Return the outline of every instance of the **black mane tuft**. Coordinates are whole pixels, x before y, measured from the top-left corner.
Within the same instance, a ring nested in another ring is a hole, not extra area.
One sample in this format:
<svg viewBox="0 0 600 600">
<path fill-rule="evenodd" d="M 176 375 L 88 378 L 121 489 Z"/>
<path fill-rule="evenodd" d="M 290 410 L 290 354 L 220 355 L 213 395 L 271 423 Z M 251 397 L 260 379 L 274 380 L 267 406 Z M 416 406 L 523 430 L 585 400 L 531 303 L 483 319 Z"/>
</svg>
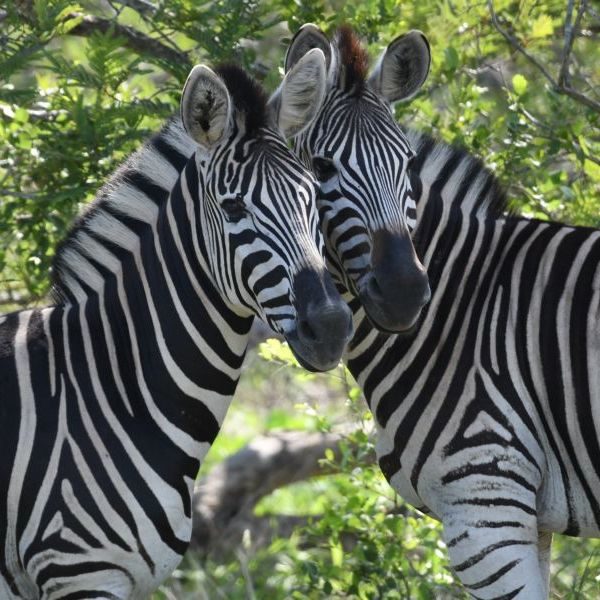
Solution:
<svg viewBox="0 0 600 600">
<path fill-rule="evenodd" d="M 237 111 L 243 113 L 245 117 L 245 124 L 247 133 L 251 135 L 255 134 L 257 130 L 268 125 L 268 116 L 267 103 L 268 97 L 261 85 L 257 82 L 240 67 L 232 64 L 224 64 L 217 67 L 215 71 L 224 82 L 231 97 L 234 106 Z"/>
</svg>

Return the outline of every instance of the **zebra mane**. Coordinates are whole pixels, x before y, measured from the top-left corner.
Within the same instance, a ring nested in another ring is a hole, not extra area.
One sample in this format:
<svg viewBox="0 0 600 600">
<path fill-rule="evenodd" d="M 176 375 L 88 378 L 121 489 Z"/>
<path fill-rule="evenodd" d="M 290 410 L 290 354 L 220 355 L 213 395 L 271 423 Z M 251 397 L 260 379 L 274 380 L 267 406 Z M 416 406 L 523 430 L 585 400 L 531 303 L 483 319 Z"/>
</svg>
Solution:
<svg viewBox="0 0 600 600">
<path fill-rule="evenodd" d="M 406 130 L 407 137 L 412 148 L 416 154 L 412 168 L 421 175 L 421 182 L 427 182 L 428 187 L 432 187 L 437 182 L 447 179 L 446 185 L 452 186 L 448 195 L 442 195 L 442 201 L 448 201 L 457 206 L 466 214 L 496 218 L 515 215 L 509 206 L 505 189 L 494 173 L 479 159 L 466 150 L 437 140 L 425 134 L 412 130 Z M 421 189 L 421 197 L 428 197 L 428 191 Z"/>
<path fill-rule="evenodd" d="M 338 52 L 340 76 L 339 82 L 342 88 L 346 91 L 355 90 L 358 94 L 362 90 L 366 82 L 369 64 L 369 59 L 367 51 L 362 45 L 358 36 L 349 25 L 343 25 L 338 30 L 334 38 L 334 45 Z"/>
<path fill-rule="evenodd" d="M 145 223 L 153 223 L 156 219 L 159 206 L 166 201 L 172 188 L 190 156 L 195 152 L 196 144 L 187 134 L 179 117 L 172 117 L 159 132 L 150 138 L 120 166 L 114 172 L 99 190 L 95 198 L 75 219 L 66 237 L 57 247 L 52 266 L 52 287 L 51 294 L 56 303 L 76 294 L 80 287 L 77 278 L 92 282 L 93 278 L 90 267 L 89 258 L 94 258 L 93 246 L 100 238 L 105 245 L 112 243 L 123 248 L 132 248 L 138 240 L 135 231 Z M 214 70 L 223 80 L 230 94 L 233 104 L 245 120 L 246 132 L 252 135 L 260 128 L 268 124 L 267 96 L 262 87 L 236 65 L 221 65 Z"/>
<path fill-rule="evenodd" d="M 174 184 L 190 156 L 195 152 L 196 144 L 186 135 L 180 118 L 172 117 L 159 132 L 151 137 L 117 168 L 98 192 L 95 198 L 76 218 L 64 240 L 58 244 L 53 261 L 51 274 L 52 286 L 51 295 L 56 302 L 60 302 L 67 296 L 73 293 L 74 275 L 88 279 L 85 272 L 90 254 L 90 247 L 94 237 L 102 238 L 104 242 L 112 240 L 117 244 L 126 247 L 133 243 L 133 239 L 123 239 L 124 228 L 119 228 L 120 220 L 128 216 L 141 221 L 149 222 L 154 219 L 160 203 L 166 200 Z"/>
<path fill-rule="evenodd" d="M 224 82 L 230 95 L 236 110 L 244 115 L 246 132 L 251 135 L 255 134 L 258 129 L 268 126 L 268 114 L 267 105 L 268 97 L 262 86 L 249 75 L 239 66 L 232 64 L 224 64 L 217 67 L 215 71 Z"/>
</svg>

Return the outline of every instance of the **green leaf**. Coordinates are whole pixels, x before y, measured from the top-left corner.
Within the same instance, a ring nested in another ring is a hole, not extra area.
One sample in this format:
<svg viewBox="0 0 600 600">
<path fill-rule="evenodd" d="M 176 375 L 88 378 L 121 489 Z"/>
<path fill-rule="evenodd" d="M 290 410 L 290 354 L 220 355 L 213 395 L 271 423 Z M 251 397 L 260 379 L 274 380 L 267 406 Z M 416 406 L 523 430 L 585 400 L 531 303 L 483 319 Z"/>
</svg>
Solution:
<svg viewBox="0 0 600 600">
<path fill-rule="evenodd" d="M 29 120 L 29 115 L 28 111 L 24 108 L 23 107 L 19 107 L 14 111 L 14 115 L 13 117 L 14 121 L 23 124 L 27 123 Z"/>
<path fill-rule="evenodd" d="M 600 182 L 600 165 L 597 164 L 590 160 L 586 159 L 584 162 L 584 171 L 592 180 Z"/>
<path fill-rule="evenodd" d="M 553 34 L 554 29 L 551 17 L 545 14 L 542 14 L 533 21 L 530 37 L 535 39 L 548 37 Z"/>
<path fill-rule="evenodd" d="M 515 74 L 512 79 L 512 83 L 514 91 L 518 96 L 522 96 L 526 92 L 528 84 L 527 80 L 524 76 L 520 74 Z"/>
<path fill-rule="evenodd" d="M 454 47 L 447 47 L 444 51 L 444 56 L 446 69 L 450 71 L 455 71 L 459 65 L 459 57 L 457 52 Z"/>
<path fill-rule="evenodd" d="M 341 543 L 338 542 L 330 546 L 332 564 L 337 567 L 341 567 L 343 563 L 343 559 L 344 553 Z"/>
</svg>

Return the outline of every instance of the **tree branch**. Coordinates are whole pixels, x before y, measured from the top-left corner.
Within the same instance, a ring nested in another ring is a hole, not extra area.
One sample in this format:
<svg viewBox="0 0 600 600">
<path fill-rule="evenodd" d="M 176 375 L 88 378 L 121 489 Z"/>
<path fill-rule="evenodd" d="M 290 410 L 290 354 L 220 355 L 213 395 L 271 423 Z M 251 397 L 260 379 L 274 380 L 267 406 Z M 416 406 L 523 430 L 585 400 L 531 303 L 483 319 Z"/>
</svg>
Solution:
<svg viewBox="0 0 600 600">
<path fill-rule="evenodd" d="M 95 32 L 105 33 L 110 32 L 116 37 L 123 38 L 126 46 L 141 55 L 149 55 L 166 62 L 169 69 L 172 64 L 174 72 L 183 66 L 190 68 L 192 66 L 187 53 L 171 48 L 131 27 L 117 23 L 112 20 L 90 15 L 83 15 L 79 13 L 72 13 L 65 18 L 69 19 L 82 17 L 82 21 L 69 30 L 68 34 L 86 37 Z"/>
<path fill-rule="evenodd" d="M 115 0 L 117 3 L 130 8 L 143 15 L 152 14 L 157 11 L 157 7 L 152 3 L 147 0 Z"/>
<path fill-rule="evenodd" d="M 143 56 L 150 56 L 165 62 L 164 66 L 172 72 L 176 73 L 183 67 L 191 70 L 192 65 L 187 53 L 168 46 L 158 40 L 147 35 L 130 26 L 119 24 L 116 20 L 75 12 L 64 15 L 64 22 L 74 19 L 82 19 L 69 30 L 67 34 L 88 37 L 95 32 L 110 33 L 115 37 L 122 38 L 126 47 Z M 32 0 L 15 0 L 17 13 L 30 24 L 33 20 L 34 10 Z M 143 14 L 144 10 L 148 12 L 153 5 L 145 0 L 124 0 L 119 3 L 135 8 Z"/>
<path fill-rule="evenodd" d="M 558 78 L 558 83 L 561 85 L 566 84 L 568 80 L 568 70 L 574 37 L 573 32 L 572 17 L 574 0 L 568 0 L 567 7 L 567 13 L 565 19 L 564 31 L 565 33 L 565 42 L 563 48 L 561 67 Z M 578 13 L 578 19 L 579 19 L 584 1 L 580 5 Z"/>
<path fill-rule="evenodd" d="M 308 433 L 300 431 L 283 431 L 255 438 L 252 442 L 217 466 L 198 483 L 194 497 L 192 546 L 203 553 L 223 554 L 240 544 L 244 530 L 249 529 L 253 543 L 264 544 L 273 536 L 278 527 L 283 527 L 278 534 L 291 533 L 291 526 L 305 521 L 304 517 L 286 518 L 256 517 L 253 509 L 259 500 L 280 487 L 315 476 L 331 474 L 338 471 L 323 467 L 321 460 L 329 448 L 334 452 L 334 460 L 339 462 L 342 456 L 340 444 L 347 437 L 333 433 Z M 374 462 L 375 458 L 373 453 L 364 458 L 369 462 Z"/>
<path fill-rule="evenodd" d="M 488 8 L 490 12 L 492 23 L 495 29 L 506 39 L 510 46 L 520 53 L 533 65 L 539 70 L 552 86 L 555 91 L 559 93 L 564 94 L 574 99 L 597 112 L 600 112 L 600 103 L 574 89 L 564 81 L 557 81 L 544 66 L 541 62 L 537 60 L 534 56 L 528 53 L 518 40 L 500 26 L 493 4 L 493 0 L 488 0 Z M 582 0 L 578 13 L 575 25 L 567 36 L 563 53 L 563 64 L 565 71 L 563 75 L 563 79 L 567 79 L 568 71 L 568 64 L 574 36 L 581 20 L 582 10 L 585 10 L 586 0 Z M 567 13 L 567 19 L 571 18 Z"/>
</svg>

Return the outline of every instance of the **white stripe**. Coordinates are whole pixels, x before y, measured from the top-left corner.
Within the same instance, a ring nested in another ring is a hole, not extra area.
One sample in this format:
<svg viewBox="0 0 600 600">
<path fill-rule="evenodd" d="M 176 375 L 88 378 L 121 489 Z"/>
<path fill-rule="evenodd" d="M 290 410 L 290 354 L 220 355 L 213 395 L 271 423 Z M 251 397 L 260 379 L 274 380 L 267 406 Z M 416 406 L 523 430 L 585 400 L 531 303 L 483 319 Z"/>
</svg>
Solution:
<svg viewBox="0 0 600 600">
<path fill-rule="evenodd" d="M 38 532 L 37 528 L 39 527 L 43 511 L 45 510 L 48 499 L 56 482 L 56 477 L 58 473 L 59 463 L 61 453 L 67 435 L 66 412 L 66 391 L 64 379 L 65 378 L 61 377 L 61 393 L 59 399 L 58 424 L 55 441 L 51 452 L 49 461 L 42 482 L 37 491 L 35 502 L 30 517 L 19 541 L 19 548 L 21 555 L 24 555 Z"/>
<path fill-rule="evenodd" d="M 35 401 L 32 387 L 29 356 L 27 345 L 27 335 L 29 324 L 33 311 L 28 310 L 18 313 L 19 322 L 15 337 L 15 355 L 16 371 L 19 389 L 20 413 L 18 445 L 7 492 L 7 524 L 5 546 L 6 565 L 14 578 L 14 583 L 24 597 L 37 597 L 37 591 L 31 580 L 19 567 L 19 558 L 17 554 L 18 543 L 16 537 L 17 517 L 25 474 L 31 457 L 37 421 Z"/>
</svg>

